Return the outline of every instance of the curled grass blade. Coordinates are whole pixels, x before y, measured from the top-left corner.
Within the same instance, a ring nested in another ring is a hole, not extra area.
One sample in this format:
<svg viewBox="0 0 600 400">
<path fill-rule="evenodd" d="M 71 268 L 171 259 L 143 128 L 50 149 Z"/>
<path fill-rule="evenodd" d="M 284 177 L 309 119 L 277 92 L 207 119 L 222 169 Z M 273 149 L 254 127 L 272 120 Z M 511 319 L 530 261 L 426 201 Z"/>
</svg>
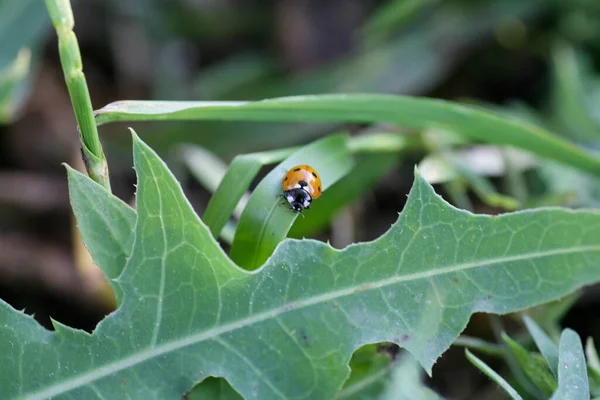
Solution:
<svg viewBox="0 0 600 400">
<path fill-rule="evenodd" d="M 240 155 L 234 158 L 229 167 L 217 156 L 203 148 L 192 145 L 186 145 L 181 150 L 181 156 L 193 175 L 205 188 L 214 193 L 203 216 L 204 222 L 209 226 L 214 237 L 219 237 L 229 243 L 234 224 L 226 225 L 232 215 L 239 218 L 249 198 L 246 191 L 262 167 L 278 162 L 299 149 L 297 147 Z M 393 133 L 382 132 L 350 137 L 347 142 L 349 151 L 353 153 L 365 153 L 355 168 L 341 181 L 336 184 L 334 190 L 330 190 L 319 199 L 319 207 L 315 208 L 304 218 L 296 220 L 291 236 L 297 237 L 317 232 L 329 223 L 336 212 L 349 204 L 370 188 L 398 162 L 398 153 L 417 144 L 417 139 Z M 227 233 L 224 238 L 225 229 Z"/>
<path fill-rule="evenodd" d="M 527 150 L 542 157 L 553 159 L 595 174 L 600 173 L 600 158 L 540 128 L 522 121 L 514 120 L 476 106 L 468 106 L 436 99 L 377 94 L 320 95 L 280 98 L 255 102 L 184 102 L 148 101 L 122 101 L 109 104 L 95 113 L 98 124 L 120 121 L 193 120 L 231 120 L 292 122 L 303 121 L 386 122 L 417 129 L 436 127 L 452 130 L 472 140 L 512 146 Z"/>
<path fill-rule="evenodd" d="M 317 170 L 321 177 L 324 191 L 348 173 L 354 164 L 347 144 L 349 136 L 342 134 L 338 134 L 321 139 L 296 151 L 266 175 L 253 192 L 248 203 L 241 216 L 233 242 L 230 257 L 241 267 L 252 270 L 257 268 L 264 263 L 276 247 L 286 236 L 298 215 L 281 204 L 282 199 L 277 195 L 281 194 L 281 180 L 285 173 L 295 165 L 308 164 Z M 318 204 L 318 198 L 313 204 Z M 307 214 L 313 210 L 306 210 Z"/>
<path fill-rule="evenodd" d="M 245 205 L 239 203 L 262 167 L 282 160 L 294 152 L 297 148 L 279 149 L 278 150 L 240 155 L 234 158 L 224 174 L 213 195 L 210 200 L 203 216 L 203 220 L 209 228 L 214 237 L 219 236 L 235 209 L 241 213 Z"/>
<path fill-rule="evenodd" d="M 512 386 L 497 373 L 484 362 L 480 359 L 474 355 L 467 349 L 465 349 L 465 354 L 468 360 L 476 367 L 496 383 L 514 400 L 523 400 L 522 398 Z"/>
</svg>

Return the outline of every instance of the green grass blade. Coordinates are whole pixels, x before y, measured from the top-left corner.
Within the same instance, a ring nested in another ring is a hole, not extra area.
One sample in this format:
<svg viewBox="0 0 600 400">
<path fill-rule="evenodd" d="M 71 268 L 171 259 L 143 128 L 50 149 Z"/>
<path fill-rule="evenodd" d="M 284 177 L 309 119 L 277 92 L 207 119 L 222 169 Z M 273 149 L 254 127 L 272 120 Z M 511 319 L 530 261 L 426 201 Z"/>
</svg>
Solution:
<svg viewBox="0 0 600 400">
<path fill-rule="evenodd" d="M 291 97 L 252 102 L 176 102 L 154 101 L 122 101 L 109 104 L 96 112 L 97 124 L 119 121 L 189 120 L 236 120 L 259 121 L 303 121 L 388 122 L 411 128 L 421 129 L 438 126 L 458 133 L 473 140 L 522 148 L 540 156 L 556 160 L 595 174 L 600 173 L 600 158 L 540 128 L 521 121 L 510 119 L 479 107 L 462 105 L 442 100 L 389 95 L 366 94 L 320 95 Z"/>
<path fill-rule="evenodd" d="M 299 149 L 295 147 L 241 155 L 234 158 L 229 167 L 219 158 L 210 152 L 197 146 L 187 145 L 182 151 L 182 156 L 191 172 L 204 187 L 214 193 L 203 216 L 204 222 L 209 226 L 214 237 L 222 236 L 223 230 L 232 214 L 239 218 L 248 200 L 244 200 L 244 194 L 262 167 L 281 161 Z M 416 144 L 414 139 L 392 133 L 381 132 L 351 137 L 348 141 L 348 149 L 353 153 L 366 153 L 361 160 L 361 165 L 355 167 L 348 177 L 337 183 L 335 188 L 319 199 L 319 207 L 314 209 L 304 218 L 296 220 L 291 236 L 297 237 L 317 232 L 330 222 L 334 214 L 353 201 L 371 187 L 397 163 L 397 153 Z"/>
<path fill-rule="evenodd" d="M 467 349 L 465 349 L 465 354 L 468 360 L 481 371 L 491 379 L 497 383 L 513 400 L 523 400 L 521 396 L 517 392 L 509 383 L 480 359 L 474 355 Z"/>
<path fill-rule="evenodd" d="M 503 333 L 502 338 L 514 355 L 522 370 L 533 384 L 542 392 L 545 398 L 551 395 L 557 388 L 557 383 L 556 379 L 551 373 L 547 364 L 539 353 L 531 353 L 517 342 L 507 335 Z"/>
<path fill-rule="evenodd" d="M 586 87 L 589 88 L 596 78 L 584 68 L 590 69 L 581 53 L 577 53 L 574 48 L 566 44 L 561 44 L 552 51 L 553 75 L 553 91 L 551 99 L 553 118 L 561 129 L 575 139 L 591 143 L 598 141 L 600 137 L 600 126 L 589 111 L 594 106 L 586 103 Z"/>
<path fill-rule="evenodd" d="M 495 343 L 489 342 L 482 339 L 465 335 L 462 335 L 453 342 L 454 347 L 455 346 L 463 347 L 467 348 L 474 349 L 484 354 L 492 356 L 504 356 L 506 353 L 506 349 L 502 346 Z"/>
<path fill-rule="evenodd" d="M 483 203 L 497 208 L 501 208 L 509 211 L 513 211 L 519 208 L 520 204 L 518 200 L 512 197 L 498 193 L 492 183 L 486 178 L 477 174 L 470 169 L 454 163 L 454 168 L 456 168 L 458 172 L 468 183 L 473 191 Z"/>
<path fill-rule="evenodd" d="M 203 216 L 203 220 L 209 228 L 214 237 L 218 237 L 236 208 L 241 212 L 239 205 L 244 194 L 263 166 L 275 163 L 280 161 L 291 154 L 296 148 L 278 150 L 241 155 L 234 158 L 224 174 L 213 195 L 210 200 Z"/>
<path fill-rule="evenodd" d="M 527 316 L 524 317 L 524 322 L 529 332 L 548 365 L 553 374 L 557 378 L 558 376 L 558 347 L 551 339 L 537 324 L 534 320 Z"/>
<path fill-rule="evenodd" d="M 301 164 L 308 164 L 315 168 L 321 176 L 324 191 L 349 172 L 353 165 L 353 161 L 347 143 L 348 135 L 339 134 L 330 136 L 306 146 L 295 152 L 276 167 L 266 176 L 254 190 L 238 224 L 230 256 L 241 267 L 252 270 L 257 268 L 264 263 L 276 247 L 286 236 L 298 215 L 292 212 L 285 206 L 281 204 L 282 200 L 278 195 L 282 193 L 281 184 L 281 179 L 291 167 Z M 318 199 L 313 202 L 313 207 L 318 207 Z M 304 212 L 310 213 L 312 209 Z"/>
</svg>

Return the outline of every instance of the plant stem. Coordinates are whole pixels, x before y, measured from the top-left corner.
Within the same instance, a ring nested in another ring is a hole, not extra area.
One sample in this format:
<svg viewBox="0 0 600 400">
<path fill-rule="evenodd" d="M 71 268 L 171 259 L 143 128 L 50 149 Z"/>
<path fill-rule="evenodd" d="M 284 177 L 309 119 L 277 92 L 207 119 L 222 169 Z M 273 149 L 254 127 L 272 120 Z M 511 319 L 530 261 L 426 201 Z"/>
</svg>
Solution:
<svg viewBox="0 0 600 400">
<path fill-rule="evenodd" d="M 110 191 L 110 184 L 107 164 L 102 149 L 94 116 L 91 100 L 82 66 L 82 61 L 76 36 L 73 31 L 74 21 L 70 0 L 45 0 L 46 5 L 57 34 L 60 59 L 66 83 L 80 132 L 81 150 L 84 163 L 89 176 Z"/>
</svg>

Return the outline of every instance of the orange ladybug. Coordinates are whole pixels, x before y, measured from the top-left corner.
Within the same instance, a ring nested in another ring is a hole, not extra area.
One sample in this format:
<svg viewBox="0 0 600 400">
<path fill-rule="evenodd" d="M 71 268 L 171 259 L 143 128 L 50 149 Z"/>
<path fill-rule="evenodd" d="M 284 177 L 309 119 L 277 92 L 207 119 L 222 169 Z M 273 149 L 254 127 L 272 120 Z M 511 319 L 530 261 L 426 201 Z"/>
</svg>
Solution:
<svg viewBox="0 0 600 400">
<path fill-rule="evenodd" d="M 312 200 L 318 198 L 322 192 L 322 183 L 320 178 L 315 169 L 308 165 L 299 165 L 290 169 L 285 175 L 282 180 L 283 197 L 287 200 L 292 211 L 300 213 L 305 209 L 309 209 Z"/>
</svg>

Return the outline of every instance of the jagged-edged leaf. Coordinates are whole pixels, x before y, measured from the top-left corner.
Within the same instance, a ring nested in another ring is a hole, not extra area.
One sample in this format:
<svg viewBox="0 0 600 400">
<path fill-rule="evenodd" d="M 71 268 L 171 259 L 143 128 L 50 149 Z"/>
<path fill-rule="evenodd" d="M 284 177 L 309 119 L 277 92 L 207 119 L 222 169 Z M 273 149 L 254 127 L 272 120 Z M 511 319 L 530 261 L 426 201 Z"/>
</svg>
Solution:
<svg viewBox="0 0 600 400">
<path fill-rule="evenodd" d="M 553 400 L 558 400 L 589 399 L 590 395 L 585 358 L 581 341 L 579 335 L 571 329 L 565 329 L 562 334 L 559 345 L 558 384 L 558 388 L 551 398 Z"/>
<path fill-rule="evenodd" d="M 77 219 L 77 225 L 86 245 L 93 256 L 94 261 L 102 268 L 107 278 L 114 279 L 120 274 L 130 253 L 133 242 L 136 219 L 135 210 L 108 192 L 105 188 L 83 175 L 69 171 L 69 188 L 71 201 L 74 213 Z"/>
<path fill-rule="evenodd" d="M 44 399 L 49 397 L 65 399 L 98 398 L 178 399 L 206 376 L 224 376 L 236 392 L 248 399 L 294 398 L 333 399 L 348 376 L 348 362 L 354 350 L 366 343 L 392 341 L 407 349 L 427 370 L 461 332 L 474 311 L 506 313 L 558 298 L 581 286 L 600 280 L 600 213 L 545 208 L 494 217 L 474 215 L 449 206 L 418 174 L 401 216 L 388 232 L 373 242 L 357 244 L 340 251 L 316 240 L 284 240 L 261 269 L 250 272 L 237 268 L 223 252 L 185 198 L 178 183 L 157 155 L 138 139 L 134 139 L 134 160 L 138 176 L 137 211 L 134 242 L 124 270 L 116 279 L 123 293 L 121 306 L 98 325 L 93 335 L 55 323 L 56 332 L 47 332 L 32 319 L 0 302 L 0 383 L 4 398 Z M 97 235 L 85 241 L 105 241 L 105 236 Z M 80 207 L 101 207 L 86 200 Z"/>
</svg>

